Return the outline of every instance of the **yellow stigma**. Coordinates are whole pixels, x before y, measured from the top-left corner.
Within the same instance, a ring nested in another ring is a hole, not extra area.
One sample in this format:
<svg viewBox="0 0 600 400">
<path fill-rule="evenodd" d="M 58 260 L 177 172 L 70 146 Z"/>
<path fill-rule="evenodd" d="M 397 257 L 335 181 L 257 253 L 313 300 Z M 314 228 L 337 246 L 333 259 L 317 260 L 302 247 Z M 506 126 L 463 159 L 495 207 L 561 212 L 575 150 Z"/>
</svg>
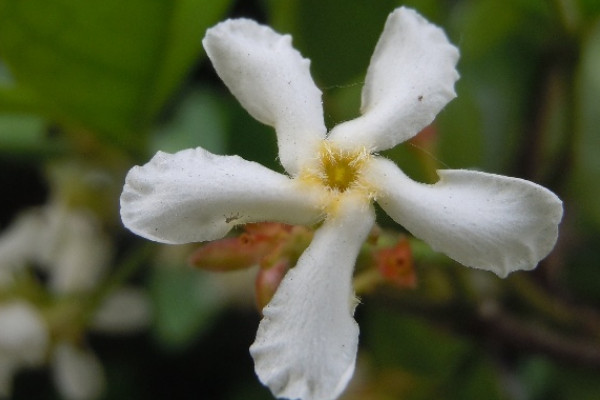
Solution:
<svg viewBox="0 0 600 400">
<path fill-rule="evenodd" d="M 324 140 L 320 153 L 321 170 L 319 174 L 325 186 L 338 191 L 343 192 L 352 186 L 358 180 L 360 173 L 360 169 L 368 154 L 365 150 L 354 152 L 345 151 L 334 147 Z"/>
</svg>

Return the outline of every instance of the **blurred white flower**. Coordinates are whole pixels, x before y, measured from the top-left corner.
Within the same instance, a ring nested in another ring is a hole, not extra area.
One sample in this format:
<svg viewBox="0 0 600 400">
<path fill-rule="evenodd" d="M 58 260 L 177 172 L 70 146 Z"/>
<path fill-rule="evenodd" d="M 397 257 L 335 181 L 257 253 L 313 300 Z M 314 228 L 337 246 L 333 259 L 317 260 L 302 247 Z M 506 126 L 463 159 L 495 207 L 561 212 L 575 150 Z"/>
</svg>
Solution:
<svg viewBox="0 0 600 400">
<path fill-rule="evenodd" d="M 25 302 L 16 300 L 8 303 L 0 304 L 0 397 L 10 395 L 13 375 L 21 368 L 41 365 L 44 361 L 48 349 L 49 335 L 46 325 L 37 309 Z"/>
<path fill-rule="evenodd" d="M 49 277 L 49 286 L 54 292 L 62 294 L 92 290 L 104 276 L 112 254 L 110 243 L 92 214 L 82 211 L 69 209 L 61 204 L 51 203 L 45 206 L 29 210 L 18 217 L 14 223 L 0 235 L 0 285 L 10 281 L 11 272 L 33 265 L 47 273 Z"/>
<path fill-rule="evenodd" d="M 91 328 L 96 332 L 115 334 L 138 332 L 148 326 L 152 317 L 152 312 L 150 302 L 144 290 L 126 287 L 117 290 L 107 297 L 95 313 L 92 321 Z"/>
<path fill-rule="evenodd" d="M 43 362 L 49 340 L 49 336 L 44 322 L 37 309 L 23 301 L 14 301 L 9 303 L 0 305 L 0 354 L 4 357 L 15 360 L 29 366 L 33 366 L 38 365 Z"/>
<path fill-rule="evenodd" d="M 440 182 L 430 186 L 412 181 L 393 162 L 375 154 L 409 139 L 433 121 L 437 113 L 455 96 L 453 85 L 459 76 L 455 68 L 459 55 L 442 30 L 408 8 L 399 8 L 390 14 L 371 60 L 362 94 L 361 116 L 337 126 L 327 135 L 322 113 L 321 93 L 310 76 L 308 60 L 292 47 L 290 35 L 281 35 L 248 19 L 227 20 L 208 30 L 203 43 L 218 74 L 246 110 L 258 120 L 276 128 L 280 160 L 288 175 L 280 174 L 236 156 L 218 156 L 198 147 L 173 154 L 159 152 L 148 164 L 130 169 L 121 198 L 121 214 L 124 224 L 135 233 L 152 240 L 173 244 L 220 239 L 236 224 L 269 221 L 309 225 L 321 222 L 311 243 L 295 266 L 287 274 L 270 302 L 263 310 L 264 317 L 251 350 L 258 376 L 277 397 L 310 400 L 332 400 L 340 394 L 353 374 L 358 342 L 358 327 L 352 316 L 356 303 L 352 287 L 353 266 L 357 255 L 375 220 L 373 201 L 377 202 L 392 218 L 435 249 L 468 266 L 492 271 L 502 277 L 513 271 L 532 269 L 555 245 L 563 203 L 549 190 L 524 180 L 465 170 L 439 170 Z"/>
<path fill-rule="evenodd" d="M 17 282 L 19 276 L 29 268 L 38 269 L 47 277 L 48 288 L 55 298 L 56 303 L 45 304 L 41 310 L 19 299 L 0 304 L 0 396 L 10 396 L 13 376 L 21 369 L 50 362 L 56 386 L 62 397 L 67 400 L 96 400 L 103 391 L 105 378 L 103 368 L 92 351 L 81 344 L 86 330 L 97 330 L 106 333 L 127 333 L 146 328 L 151 318 L 149 299 L 143 291 L 131 288 L 119 288 L 105 298 L 94 312 L 90 327 L 80 325 L 85 320 L 79 317 L 90 310 L 85 309 L 92 294 L 99 288 L 107 271 L 112 254 L 112 246 L 94 215 L 84 211 L 71 209 L 59 203 L 51 203 L 45 206 L 24 212 L 15 222 L 0 235 L 0 289 L 10 294 L 11 285 Z M 63 331 L 68 333 L 65 338 L 61 336 Z M 34 290 L 39 290 L 43 286 L 36 286 Z M 13 293 L 17 299 L 20 293 Z"/>
<path fill-rule="evenodd" d="M 52 371 L 55 383 L 65 399 L 72 400 L 91 400 L 96 399 L 102 394 L 105 384 L 104 372 L 102 366 L 96 357 L 92 352 L 74 346 L 67 342 L 55 344 L 51 362 L 52 364 Z"/>
</svg>

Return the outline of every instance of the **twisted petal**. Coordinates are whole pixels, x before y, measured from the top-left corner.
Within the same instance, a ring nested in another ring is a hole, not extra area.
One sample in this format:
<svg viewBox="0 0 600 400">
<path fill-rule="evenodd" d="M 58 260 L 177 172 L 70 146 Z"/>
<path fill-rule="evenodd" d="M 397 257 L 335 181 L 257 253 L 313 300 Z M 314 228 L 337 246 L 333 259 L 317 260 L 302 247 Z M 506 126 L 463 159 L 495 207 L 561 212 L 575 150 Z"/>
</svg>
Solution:
<svg viewBox="0 0 600 400">
<path fill-rule="evenodd" d="M 121 197 L 121 215 L 124 225 L 136 234 L 151 240 L 175 244 L 211 240 L 223 237 L 234 225 L 260 221 L 277 221 L 294 224 L 310 224 L 317 221 L 321 213 L 317 196 L 306 190 L 301 190 L 294 181 L 283 175 L 272 171 L 259 164 L 245 160 L 237 156 L 220 156 L 212 154 L 201 148 L 182 150 L 174 154 L 159 152 L 146 165 L 133 167 L 128 173 Z"/>
<path fill-rule="evenodd" d="M 219 76 L 248 112 L 259 121 L 276 128 L 278 139 L 280 161 L 291 176 L 297 173 L 302 162 L 314 157 L 316 143 L 325 136 L 326 130 L 323 119 L 320 91 L 313 82 L 309 69 L 310 61 L 303 58 L 299 52 L 292 47 L 291 36 L 278 34 L 270 28 L 246 19 L 236 19 L 223 22 L 208 30 L 203 41 L 204 46 Z"/>
<path fill-rule="evenodd" d="M 255 369 L 262 382 L 268 386 L 276 397 L 281 398 L 309 400 L 330 400 L 336 398 L 344 389 L 354 370 L 358 338 L 358 327 L 352 316 L 356 303 L 352 288 L 352 272 L 357 254 L 374 221 L 374 214 L 371 207 L 365 204 L 345 203 L 339 215 L 326 221 L 316 233 L 313 241 L 299 260 L 297 266 L 288 272 L 270 303 L 263 310 L 264 317 L 260 324 L 256 339 L 250 350 L 255 362 Z"/>
<path fill-rule="evenodd" d="M 455 260 L 467 266 L 491 271 L 503 278 L 515 270 L 530 270 L 552 250 L 557 239 L 559 223 L 562 217 L 562 203 L 556 195 L 541 186 L 525 180 L 465 170 L 439 170 L 440 181 L 433 185 L 420 184 L 409 179 L 389 160 L 379 159 L 372 163 L 369 173 L 374 184 L 378 186 L 378 202 L 389 215 L 417 237 L 425 241 L 434 249 L 446 254 Z"/>
<path fill-rule="evenodd" d="M 331 140 L 346 146 L 364 146 L 375 151 L 388 149 L 412 137 L 433 121 L 438 112 L 451 100 L 456 96 L 453 86 L 459 76 L 455 68 L 459 55 L 458 50 L 450 43 L 442 30 L 429 22 L 413 10 L 402 7 L 393 12 L 388 18 L 371 60 L 362 94 L 361 117 L 336 126 L 330 135 Z"/>
</svg>

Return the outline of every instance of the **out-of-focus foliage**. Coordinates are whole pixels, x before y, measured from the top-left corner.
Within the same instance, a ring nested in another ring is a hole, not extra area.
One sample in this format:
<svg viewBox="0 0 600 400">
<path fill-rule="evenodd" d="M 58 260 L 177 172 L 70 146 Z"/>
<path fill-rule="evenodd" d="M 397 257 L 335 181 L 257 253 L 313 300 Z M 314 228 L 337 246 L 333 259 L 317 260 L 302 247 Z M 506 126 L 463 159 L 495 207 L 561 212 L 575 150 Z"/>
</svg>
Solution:
<svg viewBox="0 0 600 400">
<path fill-rule="evenodd" d="M 600 93 L 600 49 L 600 20 L 591 27 L 582 45 L 581 63 L 578 70 L 578 77 L 577 86 L 579 93 L 573 100 L 579 104 L 579 121 L 575 128 L 580 129 L 579 136 L 576 140 L 575 176 L 573 182 L 573 189 L 578 200 L 585 209 L 590 221 L 597 225 L 600 224 L 600 203 L 594 199 L 599 195 L 598 182 L 600 182 L 600 159 L 597 154 L 600 147 L 600 135 L 598 131 L 600 124 L 600 101 L 598 101 L 598 93 Z"/>
<path fill-rule="evenodd" d="M 191 342 L 198 339 L 201 333 L 219 308 L 217 304 L 220 299 L 216 289 L 204 275 L 197 274 L 195 270 L 171 267 L 161 267 L 153 270 L 149 283 L 155 309 L 155 329 L 160 342 L 169 348 L 180 349 L 189 346 Z"/>
<path fill-rule="evenodd" d="M 200 1 L 196 0 L 158 1 L 103 1 L 95 0 L 87 2 L 37 1 L 24 2 L 5 0 L 0 3 L 0 50 L 3 60 L 10 68 L 17 84 L 0 92 L 4 96 L 17 99 L 21 106 L 41 111 L 48 118 L 66 123 L 74 127 L 92 130 L 101 136 L 132 150 L 145 144 L 144 134 L 149 128 L 164 103 L 196 60 L 201 49 L 200 38 L 207 27 L 213 24 L 223 12 L 229 1 Z"/>
<path fill-rule="evenodd" d="M 16 289 L 5 290 L 0 278 L 0 304 L 17 295 L 41 308 L 55 337 L 75 336 L 78 345 L 91 347 L 104 366 L 106 379 L 105 399 L 187 398 L 265 400 L 272 397 L 255 378 L 248 350 L 260 316 L 254 307 L 252 274 L 224 281 L 184 265 L 194 246 L 172 248 L 151 244 L 126 232 L 118 222 L 118 192 L 129 167 L 146 161 L 158 150 L 172 152 L 197 145 L 219 154 L 236 154 L 280 171 L 273 131 L 252 119 L 230 95 L 204 57 L 200 42 L 206 28 L 229 16 L 251 17 L 292 35 L 294 44 L 311 61 L 311 71 L 324 96 L 325 117 L 328 127 L 358 115 L 363 77 L 387 14 L 400 4 L 412 7 L 443 28 L 461 51 L 456 97 L 421 136 L 384 154 L 419 181 L 435 181 L 438 168 L 472 168 L 534 180 L 559 193 L 566 211 L 557 248 L 533 273 L 518 273 L 504 281 L 479 271 L 465 270 L 411 238 L 417 288 L 403 289 L 380 285 L 364 293 L 356 314 L 362 330 L 357 374 L 342 399 L 390 400 L 395 399 L 593 400 L 600 394 L 600 245 L 600 58 L 600 2 L 596 0 L 428 0 L 424 1 L 304 0 L 89 0 L 0 0 L 0 184 L 5 187 L 0 216 L 4 229 L 31 205 L 56 203 L 94 215 L 115 250 L 107 278 L 87 295 L 92 306 L 127 282 L 148 292 L 155 315 L 149 332 L 115 338 L 87 332 L 88 315 L 74 321 L 68 299 L 47 290 L 47 267 L 29 264 Z M 51 373 L 40 367 L 16 375 L 13 386 L 15 399 L 56 398 Z M 400 233 L 398 226 L 380 218 L 379 224 Z"/>
</svg>

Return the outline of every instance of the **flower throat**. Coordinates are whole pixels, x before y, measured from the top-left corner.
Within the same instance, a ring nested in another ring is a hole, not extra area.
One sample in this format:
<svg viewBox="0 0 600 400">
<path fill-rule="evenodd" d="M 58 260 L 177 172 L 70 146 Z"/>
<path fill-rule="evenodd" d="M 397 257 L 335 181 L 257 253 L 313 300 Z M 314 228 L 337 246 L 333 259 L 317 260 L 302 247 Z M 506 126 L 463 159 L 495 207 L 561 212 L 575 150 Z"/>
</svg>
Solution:
<svg viewBox="0 0 600 400">
<path fill-rule="evenodd" d="M 331 189 L 343 192 L 355 184 L 360 175 L 360 170 L 364 162 L 368 155 L 367 151 L 357 152 L 350 152 L 335 148 L 326 141 L 324 141 L 320 152 L 321 170 L 319 175 L 323 184 Z"/>
</svg>

